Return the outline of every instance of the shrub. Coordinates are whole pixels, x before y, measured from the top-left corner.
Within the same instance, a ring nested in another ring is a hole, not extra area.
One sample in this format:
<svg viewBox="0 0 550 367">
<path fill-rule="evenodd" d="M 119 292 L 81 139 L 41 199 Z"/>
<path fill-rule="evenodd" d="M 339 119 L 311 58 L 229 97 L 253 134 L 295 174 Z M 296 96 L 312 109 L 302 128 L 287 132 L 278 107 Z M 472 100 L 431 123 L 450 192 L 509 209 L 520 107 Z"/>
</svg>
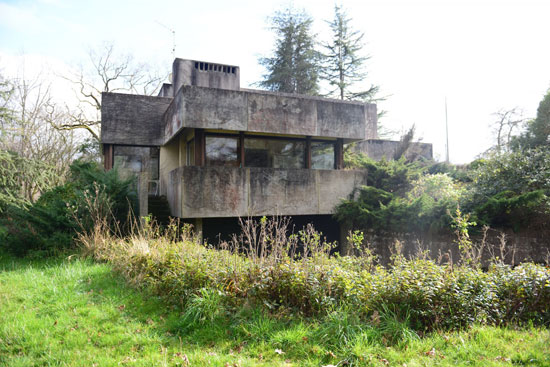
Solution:
<svg viewBox="0 0 550 367">
<path fill-rule="evenodd" d="M 205 247 L 197 241 L 187 227 L 177 241 L 146 235 L 157 231 L 142 231 L 128 238 L 107 237 L 100 231 L 81 235 L 82 242 L 97 259 L 110 261 L 131 283 L 149 288 L 173 304 L 184 308 L 192 320 L 211 320 L 219 316 L 218 310 L 248 305 L 262 307 L 271 312 L 279 312 L 290 309 L 307 316 L 327 316 L 326 328 L 334 327 L 335 338 L 347 338 L 365 321 L 383 326 L 383 333 L 390 344 L 415 337 L 413 331 L 464 327 L 476 323 L 495 324 L 530 321 L 542 324 L 550 324 L 550 268 L 527 263 L 514 269 L 497 263 L 485 271 L 467 264 L 456 266 L 452 264 L 440 265 L 431 260 L 419 259 L 408 260 L 400 256 L 394 256 L 392 265 L 388 267 L 376 266 L 358 257 L 329 256 L 328 251 L 314 250 L 314 246 L 325 246 L 315 239 L 307 245 L 313 248 L 309 256 L 284 254 L 268 251 L 264 257 L 252 257 L 236 250 L 217 250 Z M 275 237 L 266 233 L 266 239 Z"/>
<path fill-rule="evenodd" d="M 75 236 L 78 231 L 92 228 L 94 215 L 106 218 L 113 215 L 115 221 L 122 222 L 127 216 L 132 200 L 135 196 L 132 191 L 132 180 L 118 180 L 116 169 L 106 172 L 95 163 L 75 161 L 71 166 L 71 175 L 67 183 L 49 190 L 42 194 L 34 203 L 27 206 L 8 206 L 0 218 L 0 239 L 0 247 L 18 256 L 22 256 L 32 252 L 36 254 L 51 254 L 71 247 Z M 101 207 L 102 213 L 91 213 Z"/>
<path fill-rule="evenodd" d="M 508 190 L 499 193 L 488 198 L 486 202 L 476 207 L 475 211 L 479 221 L 484 224 L 499 227 L 508 227 L 518 231 L 523 228 L 534 227 L 545 225 L 545 222 L 548 215 L 548 199 L 543 190 L 537 190 L 518 195 L 513 192 Z"/>
</svg>

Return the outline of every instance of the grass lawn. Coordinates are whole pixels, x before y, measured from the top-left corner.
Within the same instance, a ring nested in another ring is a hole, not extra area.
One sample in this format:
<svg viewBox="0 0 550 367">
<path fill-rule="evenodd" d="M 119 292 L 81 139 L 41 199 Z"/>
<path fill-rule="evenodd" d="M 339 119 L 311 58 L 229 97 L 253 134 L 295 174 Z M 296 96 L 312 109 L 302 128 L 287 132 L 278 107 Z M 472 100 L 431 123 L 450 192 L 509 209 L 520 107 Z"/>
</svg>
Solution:
<svg viewBox="0 0 550 367">
<path fill-rule="evenodd" d="M 420 339 L 411 337 L 388 347 L 372 327 L 360 327 L 334 315 L 321 322 L 287 316 L 269 317 L 255 309 L 241 311 L 239 315 L 223 315 L 214 321 L 188 325 L 178 310 L 172 309 L 155 297 L 127 286 L 123 279 L 113 274 L 109 265 L 79 259 L 21 260 L 0 255 L 0 366 L 231 366 L 327 366 L 331 365 L 398 366 L 498 366 L 509 365 L 550 366 L 550 330 L 533 327 L 518 329 L 477 326 L 471 329 L 452 333 L 435 333 Z"/>
</svg>

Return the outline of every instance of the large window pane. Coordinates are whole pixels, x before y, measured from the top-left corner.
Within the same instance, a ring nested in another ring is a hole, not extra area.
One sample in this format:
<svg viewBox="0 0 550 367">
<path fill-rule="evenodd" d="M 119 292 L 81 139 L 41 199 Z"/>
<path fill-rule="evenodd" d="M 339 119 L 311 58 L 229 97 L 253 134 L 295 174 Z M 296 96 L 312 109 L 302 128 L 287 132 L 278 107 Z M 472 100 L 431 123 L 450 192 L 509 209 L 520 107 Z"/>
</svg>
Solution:
<svg viewBox="0 0 550 367">
<path fill-rule="evenodd" d="M 114 146 L 114 164 L 118 169 L 119 175 L 123 178 L 127 178 L 132 176 L 136 176 L 144 172 L 148 172 L 149 174 L 148 190 L 150 195 L 158 195 L 159 163 L 159 147 L 120 146 Z M 139 184 L 137 180 L 135 184 Z"/>
<path fill-rule="evenodd" d="M 239 166 L 238 153 L 238 138 L 224 137 L 206 136 L 206 166 Z"/>
<path fill-rule="evenodd" d="M 325 142 L 311 142 L 311 167 L 314 169 L 334 169 L 335 162 L 334 145 L 333 143 Z"/>
<path fill-rule="evenodd" d="M 245 167 L 252 167 L 290 168 L 304 168 L 305 148 L 305 142 L 301 141 L 294 141 L 254 138 L 247 138 L 245 140 Z"/>
<path fill-rule="evenodd" d="M 114 165 L 118 167 L 119 173 L 124 178 L 137 174 L 148 169 L 148 165 L 150 152 L 150 147 L 122 146 L 115 146 L 113 154 L 114 158 Z"/>
</svg>

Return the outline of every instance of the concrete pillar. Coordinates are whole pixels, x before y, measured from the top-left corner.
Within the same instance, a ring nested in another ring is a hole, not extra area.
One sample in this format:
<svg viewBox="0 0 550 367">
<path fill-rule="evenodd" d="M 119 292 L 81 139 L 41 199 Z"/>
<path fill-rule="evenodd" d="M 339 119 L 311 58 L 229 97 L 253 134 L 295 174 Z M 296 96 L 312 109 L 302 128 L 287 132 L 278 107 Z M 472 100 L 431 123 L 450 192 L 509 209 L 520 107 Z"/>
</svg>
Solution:
<svg viewBox="0 0 550 367">
<path fill-rule="evenodd" d="M 194 228 L 195 234 L 201 243 L 203 242 L 203 222 L 202 218 L 196 218 L 194 222 Z"/>
<path fill-rule="evenodd" d="M 148 192 L 149 172 L 141 172 L 138 177 L 138 189 L 139 211 L 139 215 L 141 222 L 148 214 Z"/>
</svg>

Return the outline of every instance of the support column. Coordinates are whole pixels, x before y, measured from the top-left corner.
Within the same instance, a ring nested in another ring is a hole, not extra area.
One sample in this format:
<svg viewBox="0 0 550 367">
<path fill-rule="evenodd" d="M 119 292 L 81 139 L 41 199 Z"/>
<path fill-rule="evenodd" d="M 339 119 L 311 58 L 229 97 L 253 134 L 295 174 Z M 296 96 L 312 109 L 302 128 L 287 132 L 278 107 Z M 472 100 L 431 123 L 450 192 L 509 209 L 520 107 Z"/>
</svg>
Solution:
<svg viewBox="0 0 550 367">
<path fill-rule="evenodd" d="M 139 216 L 142 224 L 144 219 L 142 219 L 148 215 L 148 192 L 149 172 L 141 172 L 139 175 L 138 187 L 139 209 Z"/>
<path fill-rule="evenodd" d="M 344 168 L 343 149 L 344 149 L 343 144 L 343 139 L 339 138 L 336 143 L 335 148 L 335 163 L 336 169 L 342 169 Z"/>
<path fill-rule="evenodd" d="M 104 163 L 104 168 L 105 170 L 109 170 L 113 168 L 113 145 L 111 144 L 105 144 L 103 145 Z"/>
<path fill-rule="evenodd" d="M 196 236 L 202 244 L 203 240 L 203 219 L 201 218 L 196 218 L 194 222 L 194 231 Z"/>
<path fill-rule="evenodd" d="M 312 158 L 311 151 L 311 136 L 306 136 L 306 150 L 305 155 L 306 153 L 305 160 L 305 167 L 306 169 L 310 169 L 312 164 L 311 156 Z"/>
<path fill-rule="evenodd" d="M 195 129 L 195 165 L 198 166 L 204 166 L 205 164 L 205 137 L 204 130 L 202 129 Z"/>
<path fill-rule="evenodd" d="M 239 155 L 240 167 L 243 168 L 245 167 L 245 149 L 244 145 L 245 143 L 244 132 L 241 131 L 239 134 Z"/>
</svg>

